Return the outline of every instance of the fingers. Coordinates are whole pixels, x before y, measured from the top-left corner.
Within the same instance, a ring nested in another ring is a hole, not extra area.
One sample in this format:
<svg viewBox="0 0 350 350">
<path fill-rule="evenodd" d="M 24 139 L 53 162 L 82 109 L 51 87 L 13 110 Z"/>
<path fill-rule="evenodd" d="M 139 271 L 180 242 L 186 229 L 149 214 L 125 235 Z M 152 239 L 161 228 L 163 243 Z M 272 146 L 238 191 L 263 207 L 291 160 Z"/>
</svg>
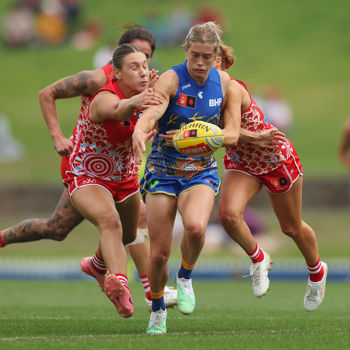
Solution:
<svg viewBox="0 0 350 350">
<path fill-rule="evenodd" d="M 152 130 L 148 133 L 146 137 L 146 141 L 147 141 L 154 137 L 156 133 L 156 129 L 154 129 Z M 146 150 L 145 148 L 144 153 Z"/>
<path fill-rule="evenodd" d="M 141 162 L 143 158 L 143 154 L 146 150 L 145 147 L 146 146 L 139 143 L 133 143 L 133 150 L 135 155 L 136 161 Z"/>
</svg>

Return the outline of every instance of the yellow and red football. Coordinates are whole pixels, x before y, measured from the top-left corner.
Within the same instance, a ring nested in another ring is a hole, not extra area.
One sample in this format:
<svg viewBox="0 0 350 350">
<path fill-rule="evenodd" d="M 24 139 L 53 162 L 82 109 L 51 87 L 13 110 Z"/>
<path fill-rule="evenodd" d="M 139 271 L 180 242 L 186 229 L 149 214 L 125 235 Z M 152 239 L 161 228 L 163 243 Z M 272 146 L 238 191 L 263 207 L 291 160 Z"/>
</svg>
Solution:
<svg viewBox="0 0 350 350">
<path fill-rule="evenodd" d="M 224 139 L 224 135 L 222 129 L 216 125 L 207 122 L 201 121 L 195 121 L 187 124 L 177 131 L 173 138 L 173 144 L 177 151 L 185 155 L 190 156 L 203 156 L 208 155 L 212 153 L 216 150 L 223 145 Z"/>
</svg>

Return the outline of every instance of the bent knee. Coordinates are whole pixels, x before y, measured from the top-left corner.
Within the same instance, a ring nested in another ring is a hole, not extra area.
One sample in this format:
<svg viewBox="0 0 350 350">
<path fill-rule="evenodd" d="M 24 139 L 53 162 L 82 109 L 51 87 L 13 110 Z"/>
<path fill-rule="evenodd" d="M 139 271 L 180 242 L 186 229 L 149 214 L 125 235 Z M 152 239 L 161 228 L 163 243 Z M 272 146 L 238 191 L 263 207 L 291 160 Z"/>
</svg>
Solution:
<svg viewBox="0 0 350 350">
<path fill-rule="evenodd" d="M 225 210 L 220 210 L 219 213 L 220 220 L 223 226 L 226 227 L 237 227 L 241 224 L 244 219 L 243 214 L 241 213 Z"/>
<path fill-rule="evenodd" d="M 189 225 L 185 226 L 184 231 L 184 233 L 189 240 L 192 241 L 200 241 L 204 239 L 205 234 L 206 226 L 200 223 L 196 223 Z"/>
<path fill-rule="evenodd" d="M 113 231 L 114 230 L 121 230 L 122 228 L 121 220 L 117 214 L 111 213 L 113 214 L 101 215 L 98 219 L 98 220 L 96 224 L 99 229 L 102 230 L 108 229 Z"/>
<path fill-rule="evenodd" d="M 154 267 L 159 267 L 157 268 L 164 266 L 167 262 L 169 258 L 169 252 L 165 251 L 160 251 L 155 253 L 151 255 L 151 262 Z"/>
<path fill-rule="evenodd" d="M 47 227 L 44 234 L 45 237 L 56 241 L 63 241 L 68 235 L 68 234 L 79 224 L 72 221 L 62 220 L 54 220 L 48 222 Z"/>
<path fill-rule="evenodd" d="M 281 224 L 281 229 L 284 234 L 291 238 L 295 238 L 296 237 L 300 234 L 302 230 L 301 228 L 301 224 Z"/>
</svg>

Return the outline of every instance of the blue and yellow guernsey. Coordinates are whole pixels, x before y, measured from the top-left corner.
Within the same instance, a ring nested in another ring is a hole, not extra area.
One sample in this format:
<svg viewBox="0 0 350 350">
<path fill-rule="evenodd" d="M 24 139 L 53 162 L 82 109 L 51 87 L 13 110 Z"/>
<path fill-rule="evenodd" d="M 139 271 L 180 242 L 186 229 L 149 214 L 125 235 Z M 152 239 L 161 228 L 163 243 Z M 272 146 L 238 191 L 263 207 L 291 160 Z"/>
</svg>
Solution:
<svg viewBox="0 0 350 350">
<path fill-rule="evenodd" d="M 158 122 L 158 132 L 153 141 L 152 146 L 152 150 L 147 159 L 146 168 L 146 172 L 152 173 L 158 177 L 165 177 L 174 176 L 179 178 L 188 179 L 204 171 L 217 172 L 217 164 L 213 155 L 197 157 L 191 157 L 181 154 L 172 147 L 168 147 L 164 145 L 164 139 L 159 136 L 159 134 L 165 134 L 170 130 L 179 129 L 186 124 L 198 120 L 207 122 L 218 125 L 220 118 L 220 111 L 223 101 L 223 95 L 220 76 L 217 70 L 213 68 L 210 70 L 208 78 L 204 85 L 199 85 L 190 75 L 186 69 L 186 60 L 183 64 L 170 68 L 178 74 L 179 82 L 176 96 L 169 101 L 169 105 L 165 113 Z"/>
</svg>

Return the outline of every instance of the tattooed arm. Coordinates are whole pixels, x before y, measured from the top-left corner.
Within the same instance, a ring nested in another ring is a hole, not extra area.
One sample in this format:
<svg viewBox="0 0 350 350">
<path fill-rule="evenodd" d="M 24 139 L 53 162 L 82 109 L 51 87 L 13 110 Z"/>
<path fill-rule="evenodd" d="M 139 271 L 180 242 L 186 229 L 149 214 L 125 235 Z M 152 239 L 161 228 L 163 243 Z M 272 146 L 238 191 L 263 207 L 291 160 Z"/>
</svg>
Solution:
<svg viewBox="0 0 350 350">
<path fill-rule="evenodd" d="M 39 100 L 41 109 L 46 123 L 54 143 L 54 146 L 57 152 L 62 156 L 70 154 L 73 149 L 73 144 L 69 139 L 65 138 L 58 122 L 57 112 L 55 103 L 56 99 L 60 99 L 76 97 L 82 95 L 88 95 L 92 96 L 99 88 L 103 87 L 106 82 L 106 77 L 104 72 L 101 68 L 93 71 L 83 71 L 73 76 L 69 76 L 61 79 L 46 87 L 39 92 Z"/>
</svg>

